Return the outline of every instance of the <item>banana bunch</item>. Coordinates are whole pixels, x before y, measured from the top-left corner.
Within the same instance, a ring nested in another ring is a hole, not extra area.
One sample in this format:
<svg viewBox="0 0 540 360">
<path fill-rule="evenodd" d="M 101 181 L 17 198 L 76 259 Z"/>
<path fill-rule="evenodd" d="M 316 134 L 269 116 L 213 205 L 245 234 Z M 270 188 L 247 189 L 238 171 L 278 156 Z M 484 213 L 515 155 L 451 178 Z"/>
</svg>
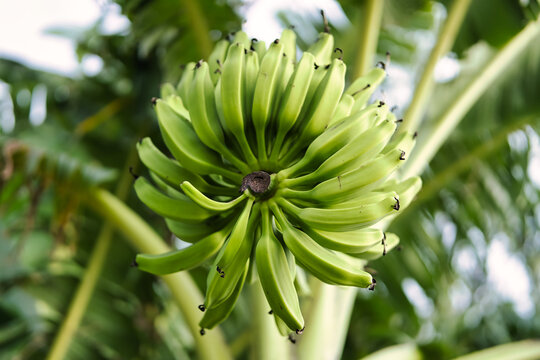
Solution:
<svg viewBox="0 0 540 360">
<path fill-rule="evenodd" d="M 168 228 L 179 238 L 193 244 L 186 248 L 159 255 L 138 254 L 135 262 L 140 270 L 159 275 L 193 268 L 207 262 L 212 262 L 207 281 L 205 302 L 198 308 L 205 312 L 200 324 L 203 333 L 226 319 L 231 312 L 247 278 L 260 282 L 282 334 L 300 333 L 305 326 L 297 290 L 305 270 L 325 283 L 374 289 L 375 281 L 364 268 L 367 261 L 380 257 L 399 243 L 398 236 L 381 231 L 376 224 L 386 217 L 396 214 L 409 204 L 422 186 L 419 178 L 399 179 L 395 174 L 414 146 L 414 134 L 394 135 L 398 122 L 384 102 L 367 103 L 374 90 L 385 78 L 385 70 L 376 68 L 346 87 L 346 66 L 335 50 L 333 37 L 326 32 L 297 60 L 295 33 L 287 28 L 269 47 L 239 31 L 231 39 L 219 41 L 208 60 L 188 64 L 177 87 L 166 85 L 162 87 L 161 98 L 153 100 L 161 133 L 172 158 L 166 155 L 146 137 L 137 144 L 141 161 L 147 166 L 151 181 L 141 176 L 135 181 L 135 190 L 140 200 L 156 213 L 164 217 Z"/>
</svg>

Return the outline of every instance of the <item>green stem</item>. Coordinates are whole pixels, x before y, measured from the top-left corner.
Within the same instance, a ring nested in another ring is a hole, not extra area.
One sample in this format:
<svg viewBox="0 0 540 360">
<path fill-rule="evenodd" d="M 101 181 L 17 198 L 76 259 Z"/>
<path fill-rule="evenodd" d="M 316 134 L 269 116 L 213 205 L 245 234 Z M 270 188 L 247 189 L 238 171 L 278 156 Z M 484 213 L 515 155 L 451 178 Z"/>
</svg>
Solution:
<svg viewBox="0 0 540 360">
<path fill-rule="evenodd" d="M 340 359 L 344 344 L 357 290 L 356 288 L 346 287 L 340 287 L 323 283 L 318 280 L 313 278 L 313 295 L 314 301 L 306 318 L 306 328 L 303 334 L 299 337 L 298 354 L 300 360 L 321 359 Z"/>
<path fill-rule="evenodd" d="M 376 53 L 378 39 L 384 4 L 384 0 L 367 0 L 365 6 L 365 15 L 360 32 L 360 42 L 361 46 L 359 47 L 354 68 L 354 79 L 365 74 L 373 67 L 374 57 Z"/>
<path fill-rule="evenodd" d="M 113 228 L 107 221 L 102 228 L 99 235 L 89 260 L 81 282 L 76 291 L 72 301 L 69 306 L 67 313 L 54 340 L 49 353 L 46 359 L 61 359 L 65 358 L 71 342 L 74 337 L 76 332 L 85 313 L 88 305 L 91 298 L 107 257 L 113 233 Z M 116 193 L 120 199 L 126 198 L 131 187 L 132 182 L 132 178 L 128 170 L 130 165 L 137 162 L 137 154 L 135 146 L 133 146 L 127 157 L 125 168 L 118 183 Z"/>
<path fill-rule="evenodd" d="M 434 70 L 439 59 L 451 50 L 458 32 L 464 19 L 470 4 L 472 0 L 455 0 L 452 4 L 447 18 L 440 32 L 436 43 L 430 54 L 419 82 L 415 90 L 414 96 L 410 104 L 404 117 L 404 122 L 400 127 L 398 132 L 412 132 L 416 131 L 425 111 L 426 105 L 432 93 L 434 83 L 433 78 Z"/>
<path fill-rule="evenodd" d="M 280 335 L 275 323 L 273 315 L 268 314 L 270 307 L 267 301 L 260 283 L 257 279 L 250 288 L 251 300 L 253 324 L 255 328 L 252 334 L 252 350 L 251 359 L 262 360 L 281 359 L 286 360 L 290 358 L 290 347 L 286 338 Z"/>
<path fill-rule="evenodd" d="M 212 48 L 212 42 L 210 38 L 208 23 L 202 12 L 198 1 L 192 0 L 181 0 L 181 4 L 185 13 L 184 18 L 188 19 L 193 34 L 195 38 L 195 43 L 198 48 L 200 55 L 207 60 L 211 52 Z"/>
<path fill-rule="evenodd" d="M 515 60 L 528 45 L 537 40 L 540 35 L 540 20 L 530 23 L 505 45 L 467 87 L 455 100 L 436 123 L 431 131 L 426 131 L 420 134 L 422 141 L 417 145 L 412 157 L 405 166 L 403 176 L 407 177 L 421 173 L 423 169 L 431 160 L 436 153 L 464 116 L 483 94 L 503 72 L 505 68 Z"/>
<path fill-rule="evenodd" d="M 102 229 L 89 260 L 81 282 L 71 302 L 65 318 L 47 356 L 47 359 L 56 360 L 65 358 L 71 342 L 86 311 L 87 307 L 95 288 L 108 253 L 114 228 L 107 223 Z"/>
<path fill-rule="evenodd" d="M 171 250 L 147 223 L 115 196 L 105 190 L 99 188 L 95 188 L 90 190 L 85 199 L 86 203 L 95 211 L 108 221 L 125 236 L 126 240 L 138 251 L 146 253 L 155 254 L 166 252 Z M 179 307 L 190 330 L 195 340 L 200 359 L 233 359 L 221 333 L 218 329 L 208 332 L 205 336 L 199 336 L 199 322 L 202 316 L 196 307 L 203 303 L 203 297 L 195 283 L 187 272 L 181 272 L 161 277 L 169 288 L 175 301 Z"/>
</svg>

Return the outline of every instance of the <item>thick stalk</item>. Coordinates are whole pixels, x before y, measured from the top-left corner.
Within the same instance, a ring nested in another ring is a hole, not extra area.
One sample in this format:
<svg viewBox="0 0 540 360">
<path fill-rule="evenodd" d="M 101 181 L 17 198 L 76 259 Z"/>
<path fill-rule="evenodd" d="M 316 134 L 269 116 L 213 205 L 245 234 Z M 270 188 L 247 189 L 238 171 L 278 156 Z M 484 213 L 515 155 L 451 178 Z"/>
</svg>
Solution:
<svg viewBox="0 0 540 360">
<path fill-rule="evenodd" d="M 285 360 L 290 359 L 290 346 L 287 339 L 280 335 L 275 323 L 274 316 L 268 313 L 271 308 L 267 301 L 260 283 L 257 279 L 250 287 L 250 297 L 253 314 L 252 319 L 254 320 L 253 324 L 255 328 L 252 334 L 252 349 L 251 358 L 255 360 L 269 360 L 276 359 Z"/>
<path fill-rule="evenodd" d="M 431 131 L 424 131 L 419 138 L 421 140 L 413 152 L 412 157 L 405 166 L 403 176 L 407 177 L 421 173 L 424 168 L 431 160 L 436 153 L 464 116 L 476 102 L 493 83 L 505 69 L 509 65 L 525 50 L 528 45 L 537 40 L 540 35 L 540 20 L 530 23 L 504 46 L 481 72 L 471 82 L 468 86 L 455 100 L 448 108 L 448 109 L 435 124 Z"/>
<path fill-rule="evenodd" d="M 316 279 L 313 279 L 313 297 L 314 301 L 311 306 L 306 322 L 306 327 L 303 334 L 299 336 L 298 353 L 299 360 L 322 359 L 340 359 L 345 340 L 352 310 L 357 291 L 357 288 L 333 286 L 323 283 Z"/>
<path fill-rule="evenodd" d="M 447 18 L 440 32 L 436 43 L 431 52 L 422 74 L 419 82 L 415 89 L 414 96 L 410 104 L 404 117 L 404 121 L 398 131 L 401 132 L 407 131 L 412 133 L 417 130 L 419 124 L 425 111 L 426 105 L 432 93 L 434 83 L 433 80 L 433 75 L 435 67 L 440 58 L 450 51 L 472 0 L 455 0 L 452 4 Z"/>
<path fill-rule="evenodd" d="M 196 40 L 195 43 L 198 48 L 201 57 L 207 59 L 211 52 L 212 48 L 212 44 L 209 33 L 209 29 L 207 21 L 201 9 L 199 2 L 194 0 L 181 0 L 182 7 L 185 12 L 184 16 L 189 22 L 193 34 Z"/>
<path fill-rule="evenodd" d="M 47 359 L 54 360 L 64 359 L 74 336 L 86 311 L 89 302 L 91 298 L 108 253 L 113 232 L 112 226 L 106 224 L 102 229 L 93 250 L 82 279 L 81 283 L 77 289 L 60 329 L 47 356 Z"/>
<path fill-rule="evenodd" d="M 115 196 L 105 190 L 99 188 L 95 188 L 90 190 L 85 200 L 90 207 L 108 221 L 125 236 L 126 240 L 138 251 L 153 254 L 162 253 L 171 250 L 147 223 Z M 203 303 L 202 295 L 187 271 L 173 274 L 162 277 L 169 288 L 194 338 L 200 359 L 232 359 L 228 348 L 225 343 L 221 332 L 217 329 L 207 332 L 205 336 L 200 336 L 198 324 L 203 314 L 196 308 Z"/>
<path fill-rule="evenodd" d="M 374 57 L 376 53 L 380 27 L 384 5 L 384 0 L 365 0 L 365 14 L 360 31 L 360 43 L 359 50 L 355 58 L 356 60 L 354 68 L 354 79 L 365 74 L 374 66 Z"/>
</svg>

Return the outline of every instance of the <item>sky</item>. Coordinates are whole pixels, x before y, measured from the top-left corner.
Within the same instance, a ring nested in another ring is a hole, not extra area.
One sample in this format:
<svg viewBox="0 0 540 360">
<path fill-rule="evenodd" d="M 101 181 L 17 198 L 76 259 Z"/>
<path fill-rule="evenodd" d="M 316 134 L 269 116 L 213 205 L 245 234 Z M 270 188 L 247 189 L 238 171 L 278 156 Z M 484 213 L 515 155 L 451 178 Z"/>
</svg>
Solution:
<svg viewBox="0 0 540 360">
<path fill-rule="evenodd" d="M 129 21 L 121 13 L 119 6 L 106 0 L 22 0 L 12 1 L 2 0 L 0 4 L 0 57 L 16 60 L 34 68 L 73 77 L 83 74 L 92 76 L 101 70 L 101 58 L 89 56 L 79 63 L 75 54 L 74 42 L 66 37 L 51 34 L 50 29 L 70 29 L 73 34 L 92 26 L 102 13 L 106 14 L 101 29 L 104 34 L 120 33 L 129 30 Z M 498 294 L 513 303 L 517 313 L 525 317 L 529 315 L 534 307 L 530 299 L 531 281 L 518 255 L 512 254 L 508 248 L 506 239 L 501 235 L 490 243 L 487 249 L 486 259 L 488 271 L 488 280 Z M 327 17 L 336 26 L 345 25 L 348 21 L 337 4 L 330 0 L 272 0 L 270 1 L 250 1 L 243 11 L 243 17 L 248 20 L 244 23 L 244 29 L 250 36 L 264 40 L 268 43 L 279 37 L 281 26 L 278 19 L 267 15 L 279 10 L 310 11 L 317 17 L 319 9 L 324 9 Z M 404 106 L 410 101 L 412 79 L 410 74 L 404 69 L 395 64 L 389 71 L 394 82 L 385 95 L 392 104 Z M 417 308 L 420 316 L 428 316 L 433 309 L 433 305 L 416 282 L 411 279 L 403 283 L 405 293 Z M 451 58 L 443 58 L 438 65 L 436 77 L 445 81 L 457 75 L 459 68 L 456 61 Z M 540 145 L 536 134 L 529 173 L 532 180 L 540 187 Z M 471 254 L 479 249 L 462 249 L 457 261 L 460 268 L 466 269 L 480 266 Z M 472 294 L 465 296 L 463 291 L 458 291 L 452 300 L 460 306 L 471 305 Z M 36 105 L 30 120 L 37 126 L 45 119 L 45 110 Z M 42 94 L 40 98 L 40 87 L 35 87 L 31 102 L 44 103 Z M 9 106 L 0 107 L 0 125 L 7 120 Z M 7 93 L 8 89 L 0 78 L 0 101 Z M 443 237 L 452 238 L 452 234 L 443 228 Z"/>
</svg>

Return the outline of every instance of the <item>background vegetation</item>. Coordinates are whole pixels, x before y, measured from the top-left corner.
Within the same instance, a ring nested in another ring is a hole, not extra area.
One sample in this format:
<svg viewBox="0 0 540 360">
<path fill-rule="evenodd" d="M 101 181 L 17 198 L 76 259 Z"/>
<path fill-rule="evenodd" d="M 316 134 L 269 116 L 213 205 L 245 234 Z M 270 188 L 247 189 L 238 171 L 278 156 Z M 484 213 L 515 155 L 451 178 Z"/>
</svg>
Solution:
<svg viewBox="0 0 540 360">
<path fill-rule="evenodd" d="M 354 359 L 395 344 L 416 344 L 400 350 L 429 359 L 445 359 L 504 343 L 540 337 L 540 136 L 540 59 L 539 2 L 510 0 L 385 1 L 379 27 L 376 1 L 339 1 L 350 23 L 331 28 L 338 46 L 344 50 L 351 78 L 390 54 L 389 78 L 378 95 L 392 101 L 393 87 L 417 92 L 410 108 L 408 97 L 395 112 L 419 126 L 416 158 L 431 159 L 430 149 L 438 150 L 423 172 L 424 188 L 414 205 L 391 224 L 391 231 L 400 235 L 402 248 L 369 265 L 377 274 L 377 291 L 357 293 L 343 349 L 343 358 Z M 0 99 L 0 116 L 16 118 L 14 130 L 0 133 L 0 359 L 43 359 L 50 352 L 72 302 L 78 299 L 73 309 L 81 319 L 69 344 L 66 359 L 182 359 L 195 357 L 198 338 L 194 338 L 169 289 L 158 279 L 129 267 L 135 253 L 132 243 L 86 205 L 97 189 L 108 189 L 144 219 L 170 244 L 175 245 L 162 220 L 142 205 L 132 192 L 130 170 L 138 172 L 135 142 L 143 136 L 161 139 L 149 99 L 158 95 L 161 82 L 177 82 L 183 63 L 208 56 L 214 40 L 242 27 L 241 3 L 234 1 L 117 0 L 132 26 L 125 34 L 103 35 L 98 24 L 76 37 L 78 57 L 93 53 L 103 59 L 104 67 L 96 76 L 65 77 L 32 69 L 16 62 L 0 58 L 0 78 L 6 91 Z M 239 358 L 250 356 L 252 307 L 243 295 L 229 320 L 220 327 L 233 355 Z M 443 82 L 422 84 L 421 74 L 436 62 L 428 56 L 435 49 L 461 66 L 457 76 Z M 284 26 L 295 25 L 302 45 L 311 42 L 323 26 L 320 18 L 284 11 L 279 15 Z M 47 91 L 45 121 L 39 126 L 32 125 L 33 98 L 38 91 Z M 452 6 L 462 6 L 466 16 L 456 23 L 457 37 L 442 38 Z M 206 268 L 189 272 L 198 286 L 204 290 Z M 362 53 L 372 34 L 378 57 L 366 58 Z M 411 83 L 400 82 L 399 71 L 412 74 Z M 76 290 L 82 282 L 91 284 L 93 279 L 97 286 Z M 508 61 L 493 64 L 502 54 Z M 536 35 L 521 41 L 528 32 Z"/>
</svg>

